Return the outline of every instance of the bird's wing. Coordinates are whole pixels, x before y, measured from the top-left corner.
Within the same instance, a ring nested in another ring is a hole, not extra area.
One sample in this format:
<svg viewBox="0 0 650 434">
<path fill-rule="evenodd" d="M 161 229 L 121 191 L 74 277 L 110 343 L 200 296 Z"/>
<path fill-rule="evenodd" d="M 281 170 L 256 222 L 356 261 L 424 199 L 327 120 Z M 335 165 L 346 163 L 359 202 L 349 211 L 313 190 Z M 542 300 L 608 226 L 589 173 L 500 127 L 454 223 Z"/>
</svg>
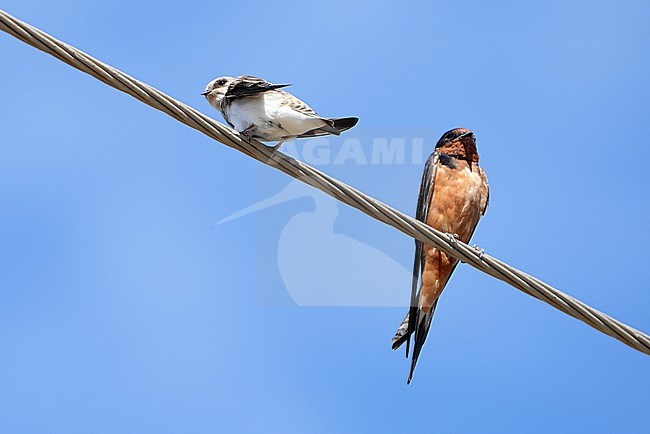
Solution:
<svg viewBox="0 0 650 434">
<path fill-rule="evenodd" d="M 410 305 L 408 317 L 407 342 L 406 353 L 408 358 L 411 336 L 414 332 L 418 323 L 420 290 L 419 285 L 420 276 L 425 264 L 424 243 L 416 238 L 415 243 L 415 251 L 412 278 L 412 283 Z M 422 222 L 426 222 L 433 193 L 436 175 L 439 159 L 439 154 L 435 152 L 429 156 L 425 165 L 419 192 L 416 213 L 416 219 Z M 432 308 L 431 314 L 434 312 Z"/>
<path fill-rule="evenodd" d="M 261 78 L 248 75 L 239 77 L 231 83 L 226 92 L 224 99 L 231 101 L 235 99 L 249 96 L 289 86 L 291 84 L 273 84 Z"/>
<path fill-rule="evenodd" d="M 284 91 L 280 91 L 284 96 L 283 100 L 283 104 L 300 113 L 310 116 L 318 116 L 316 112 L 309 106 L 304 102 L 288 92 Z M 326 118 L 322 120 L 328 121 Z"/>
<path fill-rule="evenodd" d="M 330 118 L 327 119 L 333 123 L 332 128 L 336 129 L 339 134 L 355 126 L 358 122 L 358 118 L 354 117 L 350 117 L 348 118 Z M 331 130 L 327 130 L 322 128 L 317 128 L 301 134 L 298 138 L 309 138 L 332 134 Z"/>
<path fill-rule="evenodd" d="M 481 215 L 485 215 L 487 209 L 489 205 L 489 186 L 486 174 L 484 170 L 479 166 L 480 175 L 482 182 L 480 191 L 481 197 L 481 204 L 480 202 L 481 210 Z"/>
<path fill-rule="evenodd" d="M 415 250 L 412 277 L 412 282 L 410 304 L 409 310 L 406 316 L 392 340 L 392 349 L 396 350 L 406 341 L 406 356 L 409 357 L 410 343 L 410 339 L 416 328 L 419 308 L 420 290 L 419 283 L 422 270 L 424 269 L 425 261 L 424 243 L 422 241 L 415 239 Z M 426 223 L 434 187 L 436 174 L 439 160 L 439 154 L 435 152 L 430 155 L 425 164 L 419 191 L 416 213 L 416 220 Z M 435 304 L 431 310 L 431 314 L 435 308 Z"/>
<path fill-rule="evenodd" d="M 425 254 L 424 243 L 416 238 L 411 293 L 410 308 L 408 313 L 407 342 L 406 353 L 408 358 L 411 335 L 414 335 L 414 348 L 408 382 L 410 383 L 422 347 L 426 338 L 437 303 L 437 299 L 427 314 L 419 308 L 421 296 L 421 275 L 424 270 L 426 259 Z M 426 162 L 419 192 L 416 213 L 416 220 L 426 223 L 433 194 L 436 174 L 439 166 L 439 154 L 435 151 Z"/>
</svg>

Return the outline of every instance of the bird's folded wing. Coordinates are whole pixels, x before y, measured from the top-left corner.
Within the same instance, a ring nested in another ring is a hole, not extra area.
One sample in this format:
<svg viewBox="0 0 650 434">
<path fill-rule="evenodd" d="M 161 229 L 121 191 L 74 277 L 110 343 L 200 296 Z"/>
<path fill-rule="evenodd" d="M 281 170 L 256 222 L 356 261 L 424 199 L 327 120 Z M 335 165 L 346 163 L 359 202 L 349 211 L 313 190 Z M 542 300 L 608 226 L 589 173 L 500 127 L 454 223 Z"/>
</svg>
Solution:
<svg viewBox="0 0 650 434">
<path fill-rule="evenodd" d="M 283 104 L 288 107 L 299 113 L 310 116 L 318 116 L 316 112 L 309 106 L 306 103 L 287 92 L 281 90 L 283 97 Z M 323 120 L 328 121 L 328 120 L 323 118 Z"/>
<path fill-rule="evenodd" d="M 250 76 L 242 76 L 232 82 L 228 88 L 225 97 L 226 98 L 231 100 L 257 94 L 289 86 L 291 84 L 273 84 L 261 78 Z"/>
<path fill-rule="evenodd" d="M 408 354 L 410 343 L 410 336 L 414 333 L 419 322 L 419 297 L 420 299 L 419 282 L 421 273 L 424 268 L 425 258 L 423 242 L 416 239 L 415 242 L 416 247 L 415 251 L 412 281 L 411 295 L 407 335 L 407 354 Z M 433 193 L 435 179 L 439 158 L 439 154 L 434 152 L 427 160 L 423 174 L 419 192 L 416 213 L 416 219 L 422 222 L 426 222 Z"/>
</svg>

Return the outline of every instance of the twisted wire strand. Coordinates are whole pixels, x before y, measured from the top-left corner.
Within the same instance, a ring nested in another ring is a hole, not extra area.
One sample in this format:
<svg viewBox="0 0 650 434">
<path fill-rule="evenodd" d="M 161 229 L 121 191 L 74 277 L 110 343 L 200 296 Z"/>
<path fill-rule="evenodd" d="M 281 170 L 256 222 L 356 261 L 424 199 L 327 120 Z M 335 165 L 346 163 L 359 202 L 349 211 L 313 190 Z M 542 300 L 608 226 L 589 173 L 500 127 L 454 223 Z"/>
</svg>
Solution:
<svg viewBox="0 0 650 434">
<path fill-rule="evenodd" d="M 392 226 L 405 234 L 431 245 L 451 256 L 532 296 L 645 354 L 650 354 L 650 336 L 619 321 L 550 286 L 544 282 L 454 238 L 451 234 L 446 234 L 412 218 L 309 165 L 279 153 L 274 153 L 266 146 L 256 141 L 248 142 L 235 131 L 183 103 L 59 40 L 36 28 L 15 18 L 0 9 L 0 29 L 22 41 L 76 68 L 162 112 L 217 141 L 241 152 L 248 156 L 277 169 L 388 225 Z"/>
</svg>

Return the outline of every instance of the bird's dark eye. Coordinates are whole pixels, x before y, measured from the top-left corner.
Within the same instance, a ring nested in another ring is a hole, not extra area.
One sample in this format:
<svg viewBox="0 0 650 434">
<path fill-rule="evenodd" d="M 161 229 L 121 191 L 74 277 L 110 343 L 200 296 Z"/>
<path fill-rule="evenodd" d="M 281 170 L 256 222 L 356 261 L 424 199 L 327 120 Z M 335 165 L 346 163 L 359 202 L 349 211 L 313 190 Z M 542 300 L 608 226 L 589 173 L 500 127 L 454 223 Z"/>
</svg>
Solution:
<svg viewBox="0 0 650 434">
<path fill-rule="evenodd" d="M 445 139 L 450 141 L 451 139 L 452 141 L 455 137 L 455 136 L 453 132 L 447 132 L 449 133 L 445 134 Z"/>
<path fill-rule="evenodd" d="M 219 85 L 223 85 L 225 84 L 227 80 L 225 79 L 221 79 L 217 81 L 218 86 Z"/>
</svg>

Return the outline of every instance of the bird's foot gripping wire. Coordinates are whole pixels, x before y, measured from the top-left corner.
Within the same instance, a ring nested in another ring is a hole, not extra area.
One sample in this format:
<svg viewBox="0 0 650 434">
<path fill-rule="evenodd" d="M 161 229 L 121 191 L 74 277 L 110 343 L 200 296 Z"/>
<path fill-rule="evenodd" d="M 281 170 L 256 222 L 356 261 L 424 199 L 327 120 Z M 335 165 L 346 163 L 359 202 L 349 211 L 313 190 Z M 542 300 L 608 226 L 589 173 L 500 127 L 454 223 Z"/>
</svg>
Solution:
<svg viewBox="0 0 650 434">
<path fill-rule="evenodd" d="M 250 145 L 252 141 L 252 127 L 249 127 L 249 128 L 239 133 L 246 139 L 246 140 Z"/>
<path fill-rule="evenodd" d="M 453 247 L 457 247 L 458 246 L 459 236 L 458 234 L 446 233 L 450 245 L 452 245 Z M 465 263 L 465 261 L 461 260 L 460 261 L 461 263 Z"/>
<path fill-rule="evenodd" d="M 447 233 L 446 235 L 447 235 L 449 242 L 449 243 L 455 247 L 459 244 L 458 243 L 459 238 L 458 234 Z"/>
<path fill-rule="evenodd" d="M 484 249 L 483 249 L 476 244 L 475 244 L 471 247 L 478 252 L 478 256 L 479 260 L 482 260 L 485 253 Z"/>
</svg>

